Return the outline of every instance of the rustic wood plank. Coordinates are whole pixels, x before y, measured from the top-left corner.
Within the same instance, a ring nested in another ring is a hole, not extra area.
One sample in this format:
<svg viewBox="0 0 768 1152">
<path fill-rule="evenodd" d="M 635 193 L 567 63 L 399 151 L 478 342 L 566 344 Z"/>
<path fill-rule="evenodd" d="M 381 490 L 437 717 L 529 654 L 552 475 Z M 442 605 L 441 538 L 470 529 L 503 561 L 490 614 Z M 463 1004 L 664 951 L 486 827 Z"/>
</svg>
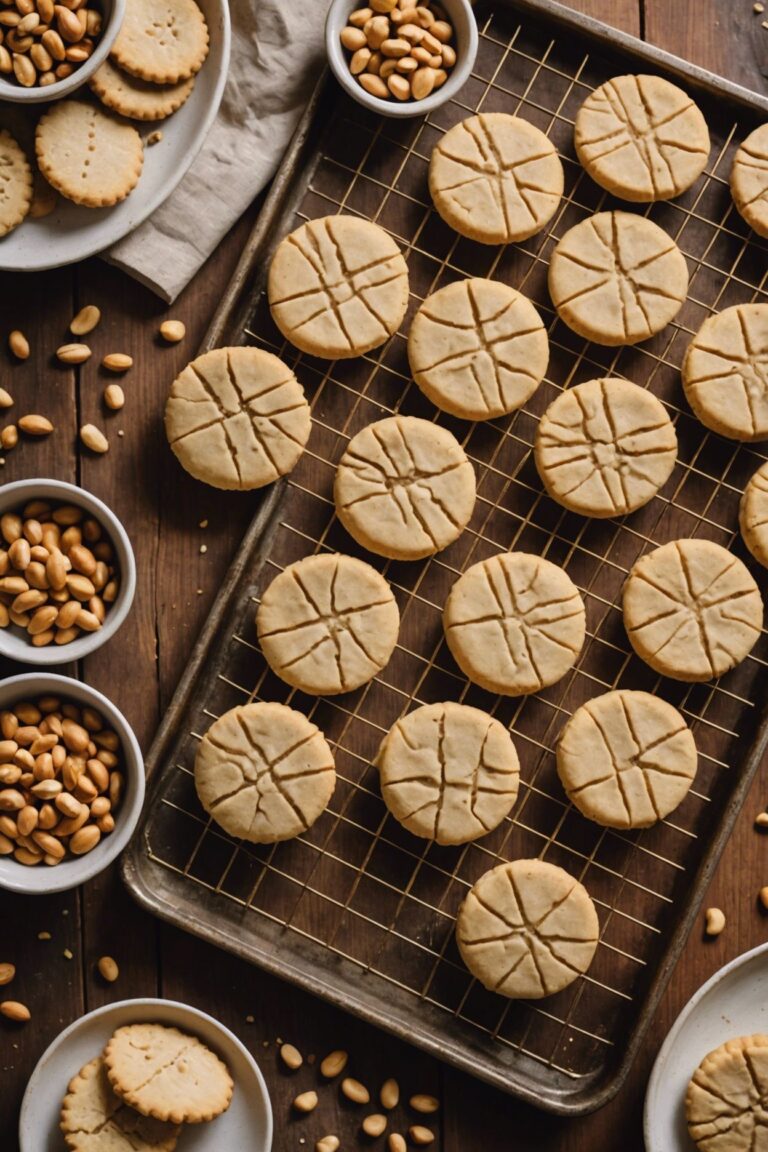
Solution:
<svg viewBox="0 0 768 1152">
<path fill-rule="evenodd" d="M 754 90 L 764 92 L 768 86 L 764 73 L 768 62 L 768 31 L 761 26 L 766 15 L 754 13 L 751 0 L 735 4 L 727 0 L 701 0 L 697 3 L 671 3 L 667 0 L 645 0 L 645 38 L 652 43 Z"/>
<path fill-rule="evenodd" d="M 641 36 L 642 20 L 642 0 L 565 0 L 567 6 L 621 30 L 637 36 Z"/>
</svg>

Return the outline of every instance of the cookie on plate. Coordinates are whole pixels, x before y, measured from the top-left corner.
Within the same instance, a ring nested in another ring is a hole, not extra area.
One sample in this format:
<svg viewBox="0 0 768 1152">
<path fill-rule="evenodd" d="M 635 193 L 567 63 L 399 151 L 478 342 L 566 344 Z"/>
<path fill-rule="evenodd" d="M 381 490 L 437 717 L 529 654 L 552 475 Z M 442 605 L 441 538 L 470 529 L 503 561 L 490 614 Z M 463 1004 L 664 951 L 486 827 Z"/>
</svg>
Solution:
<svg viewBox="0 0 768 1152">
<path fill-rule="evenodd" d="M 768 124 L 763 124 L 753 131 L 742 143 L 736 153 L 730 175 L 731 191 L 735 206 L 742 217 L 759 236 L 768 237 Z"/>
<path fill-rule="evenodd" d="M 439 408 L 463 419 L 486 420 L 510 413 L 522 406 L 538 387 L 546 372 L 549 356 L 547 332 L 537 310 L 527 298 L 508 285 L 498 281 L 480 278 L 469 278 L 446 285 L 425 299 L 413 319 L 408 336 L 408 358 L 414 379 L 421 391 Z"/>
<path fill-rule="evenodd" d="M 768 1094 L 768 1035 L 757 1034 L 731 1039 L 706 1055 L 694 1072 L 687 1089 L 685 1101 L 685 1112 L 689 1133 L 700 1152 L 754 1152 L 765 1147 L 766 1122 L 765 1101 Z"/>
<path fill-rule="evenodd" d="M 37 158 L 41 173 L 60 194 L 77 204 L 89 207 L 111 207 L 126 198 L 137 184 L 143 168 L 143 144 L 138 131 L 95 105 L 78 100 L 62 100 L 50 105 L 38 122 L 35 141 Z"/>
<path fill-rule="evenodd" d="M 120 30 L 111 50 L 111 57 L 122 70 L 143 80 L 160 85 L 173 85 L 190 78 L 200 70 L 207 56 L 209 48 L 209 34 L 204 15 L 194 0 L 126 0 L 126 11 Z"/>
<path fill-rule="evenodd" d="M 393 816 L 413 834 L 447 845 L 463 844 L 487 834 L 499 825 L 514 805 L 519 787 L 519 761 L 509 731 L 497 720 L 484 711 L 457 703 L 447 702 L 422 706 L 402 717 L 391 728 L 382 742 L 377 759 L 383 798 Z"/>
<path fill-rule="evenodd" d="M 68 1148 L 75 1152 L 127 1152 L 130 1148 L 134 1152 L 174 1152 L 180 1130 L 178 1123 L 171 1123 L 143 1115 L 128 1105 L 116 1095 L 110 1084 L 104 1060 L 99 1056 L 87 1063 L 71 1081 L 62 1105 L 60 1127 Z"/>
<path fill-rule="evenodd" d="M 464 963 L 486 989 L 511 998 L 538 999 L 560 991 L 589 969 L 598 942 L 599 924 L 594 904 L 583 885 L 561 868 L 538 859 L 504 862 L 481 876 L 469 892 L 459 911 L 456 926 L 456 939 Z"/>
<path fill-rule="evenodd" d="M 3 128 L 0 132 L 0 198 L 0 237 L 4 236 L 17 227 L 25 218 L 29 212 L 33 193 L 33 176 L 31 167 L 24 152 L 10 133 Z"/>
<path fill-rule="evenodd" d="M 765 462 L 751 477 L 741 497 L 739 512 L 739 523 L 742 536 L 747 547 L 758 562 L 768 568 L 768 462 Z"/>
<path fill-rule="evenodd" d="M 143 121 L 153 121 L 167 118 L 181 107 L 192 93 L 195 82 L 194 76 L 174 84 L 161 86 L 135 77 L 123 71 L 108 59 L 102 64 L 89 81 L 90 88 L 103 104 L 122 116 Z"/>
<path fill-rule="evenodd" d="M 768 304 L 740 304 L 729 307 L 705 320 L 689 345 L 682 366 L 682 381 L 686 397 L 697 418 L 707 427 L 724 436 L 743 441 L 758 441 L 768 439 Z"/>
</svg>

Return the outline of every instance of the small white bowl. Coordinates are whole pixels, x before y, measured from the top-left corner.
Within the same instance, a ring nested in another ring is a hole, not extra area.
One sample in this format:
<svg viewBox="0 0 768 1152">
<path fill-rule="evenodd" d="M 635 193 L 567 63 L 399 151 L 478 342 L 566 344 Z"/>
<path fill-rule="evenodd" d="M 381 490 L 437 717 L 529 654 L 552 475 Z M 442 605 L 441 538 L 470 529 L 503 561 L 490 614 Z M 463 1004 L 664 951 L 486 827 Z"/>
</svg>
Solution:
<svg viewBox="0 0 768 1152">
<path fill-rule="evenodd" d="M 121 745 L 121 767 L 125 780 L 124 796 L 115 816 L 115 829 L 86 854 L 78 857 L 68 857 L 54 867 L 45 865 L 29 866 L 20 863 L 11 856 L 0 856 L 0 888 L 27 895 L 46 895 L 71 889 L 91 879 L 105 869 L 120 853 L 127 844 L 138 822 L 145 794 L 145 781 L 143 757 L 134 733 L 124 716 L 110 700 L 95 689 L 86 684 L 71 678 L 46 672 L 36 672 L 11 677 L 0 681 L 0 712 L 23 700 L 33 700 L 43 695 L 53 695 L 82 706 L 88 706 L 96 709 L 119 737 Z"/>
<path fill-rule="evenodd" d="M 95 632 L 84 633 L 65 646 L 51 645 L 35 648 L 23 632 L 12 625 L 0 631 L 0 654 L 17 661 L 44 667 L 66 663 L 80 659 L 95 651 L 111 639 L 127 618 L 136 591 L 136 570 L 134 554 L 127 533 L 119 520 L 109 507 L 88 491 L 66 482 L 43 479 L 27 479 L 0 486 L 0 515 L 20 508 L 31 501 L 40 499 L 77 505 L 100 523 L 115 549 L 120 583 L 118 595 L 107 611 L 102 628 Z"/>
<path fill-rule="evenodd" d="M 71 95 L 84 85 L 106 59 L 118 34 L 125 14 L 126 0 L 97 0 L 103 18 L 102 29 L 94 52 L 86 61 L 78 66 L 70 76 L 45 87 L 37 86 L 26 88 L 0 74 L 0 101 L 21 104 L 34 104 L 57 100 Z"/>
<path fill-rule="evenodd" d="M 349 14 L 357 8 L 364 6 L 364 0 L 333 0 L 328 12 L 325 28 L 326 49 L 331 69 L 339 82 L 349 95 L 366 108 L 385 116 L 400 119 L 425 116 L 456 96 L 471 74 L 478 51 L 478 33 L 476 21 L 469 0 L 440 0 L 440 4 L 454 28 L 454 39 L 452 43 L 457 53 L 457 61 L 444 84 L 424 100 L 399 102 L 395 99 L 385 100 L 372 96 L 363 89 L 349 70 L 349 55 L 340 43 L 340 33 L 347 23 Z"/>
</svg>

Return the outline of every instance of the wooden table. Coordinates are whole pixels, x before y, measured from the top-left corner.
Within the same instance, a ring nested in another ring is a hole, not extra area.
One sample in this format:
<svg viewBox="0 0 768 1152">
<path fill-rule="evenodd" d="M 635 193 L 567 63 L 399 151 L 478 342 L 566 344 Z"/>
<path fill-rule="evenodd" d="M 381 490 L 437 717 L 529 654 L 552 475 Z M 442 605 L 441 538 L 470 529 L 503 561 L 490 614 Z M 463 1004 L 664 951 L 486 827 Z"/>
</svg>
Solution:
<svg viewBox="0 0 768 1152">
<path fill-rule="evenodd" d="M 342 1046 L 351 1052 L 350 1071 L 375 1090 L 388 1075 L 398 1077 L 405 1097 L 417 1091 L 433 1092 L 444 1102 L 433 1126 L 442 1152 L 568 1151 L 588 1148 L 634 1152 L 642 1147 L 641 1106 L 649 1069 L 662 1037 L 689 996 L 718 966 L 768 936 L 755 894 L 768 879 L 768 842 L 753 830 L 754 815 L 767 801 L 760 774 L 714 880 L 708 901 L 727 909 L 728 927 L 716 941 L 706 943 L 697 931 L 689 941 L 628 1084 L 611 1105 L 592 1116 L 569 1122 L 535 1112 L 275 979 L 146 916 L 128 898 L 114 869 L 79 891 L 45 899 L 25 899 L 0 893 L 0 960 L 16 963 L 17 976 L 8 993 L 30 1005 L 33 1021 L 21 1027 L 0 1019 L 0 1150 L 17 1148 L 17 1114 L 25 1084 L 40 1054 L 59 1030 L 86 1011 L 119 998 L 160 995 L 203 1007 L 231 1027 L 258 1056 L 272 1095 L 276 1121 L 275 1152 L 307 1147 L 328 1132 L 340 1135 L 343 1149 L 359 1145 L 360 1110 L 343 1105 L 334 1089 L 321 1089 L 319 1109 L 309 1118 L 297 1119 L 289 1104 L 297 1092 L 316 1085 L 317 1073 L 308 1063 L 295 1075 L 280 1067 L 276 1039 L 290 1039 L 308 1056 Z M 16 397 L 15 413 L 42 412 L 55 422 L 55 434 L 43 442 L 25 442 L 7 456 L 0 476 L 7 481 L 31 475 L 76 480 L 105 499 L 121 517 L 133 540 L 138 562 L 138 596 L 129 622 L 108 648 L 82 662 L 81 675 L 117 701 L 147 749 L 242 532 L 258 504 L 258 495 L 219 494 L 191 481 L 176 464 L 164 441 L 161 416 L 169 383 L 198 345 L 255 216 L 255 208 L 237 225 L 170 313 L 146 290 L 98 260 L 38 276 L 0 276 L 0 383 Z M 766 90 L 758 64 L 768 58 L 768 32 L 745 0 L 574 0 L 574 6 L 752 88 Z M 103 323 L 90 340 L 97 354 L 78 371 L 59 367 L 51 354 L 65 339 L 72 314 L 91 301 L 103 308 Z M 107 379 L 97 363 L 109 351 L 130 352 L 136 364 L 123 381 L 128 403 L 122 413 L 105 415 L 100 398 Z M 107 430 L 112 447 L 104 458 L 77 452 L 77 428 L 90 420 Z M 18 366 L 3 349 L 7 331 L 23 328 L 33 346 L 30 361 Z M 167 313 L 187 323 L 187 339 L 177 347 L 162 346 L 156 331 Z M 105 953 L 117 958 L 121 971 L 117 984 L 107 986 L 95 972 L 95 960 Z M 394 1117 L 400 1131 L 415 1118 L 403 1108 Z"/>
</svg>

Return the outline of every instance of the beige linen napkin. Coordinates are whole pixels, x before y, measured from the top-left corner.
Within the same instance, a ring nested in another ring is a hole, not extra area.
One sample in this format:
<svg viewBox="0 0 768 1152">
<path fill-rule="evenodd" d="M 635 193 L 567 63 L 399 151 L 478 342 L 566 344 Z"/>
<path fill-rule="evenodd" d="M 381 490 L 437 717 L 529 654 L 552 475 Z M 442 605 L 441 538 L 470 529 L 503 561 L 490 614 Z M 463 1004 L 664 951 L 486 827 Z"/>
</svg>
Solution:
<svg viewBox="0 0 768 1152">
<path fill-rule="evenodd" d="M 274 175 L 324 62 L 323 27 L 329 0 L 231 0 L 232 48 L 229 76 L 219 114 L 198 157 L 174 193 L 148 220 L 107 252 L 105 258 L 142 282 L 168 302 L 173 302 L 238 218 Z"/>
</svg>

